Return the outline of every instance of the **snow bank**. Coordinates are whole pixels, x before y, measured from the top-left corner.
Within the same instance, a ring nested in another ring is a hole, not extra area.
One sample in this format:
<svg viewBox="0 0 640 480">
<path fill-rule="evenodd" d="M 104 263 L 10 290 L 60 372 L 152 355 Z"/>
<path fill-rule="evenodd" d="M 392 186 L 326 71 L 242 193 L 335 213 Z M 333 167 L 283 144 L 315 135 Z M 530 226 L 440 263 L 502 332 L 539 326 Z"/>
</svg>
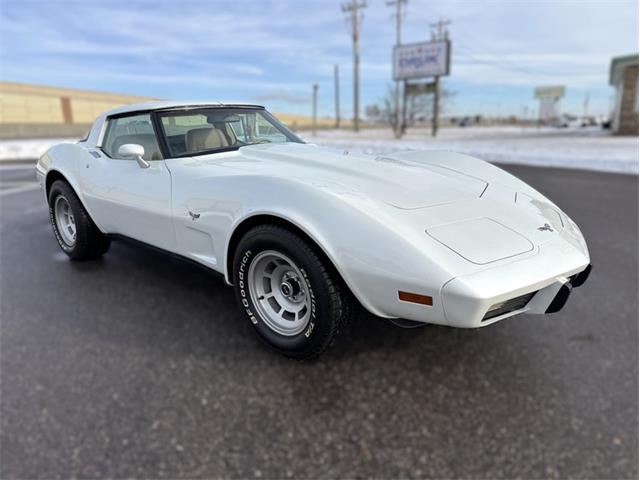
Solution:
<svg viewBox="0 0 640 480">
<path fill-rule="evenodd" d="M 79 139 L 69 138 L 58 138 L 56 139 L 31 139 L 9 140 L 0 140 L 0 162 L 5 161 L 15 161 L 36 160 L 52 146 L 59 143 L 74 143 Z"/>
<path fill-rule="evenodd" d="M 479 127 L 459 128 L 442 128 L 435 140 L 427 129 L 412 129 L 400 140 L 394 139 L 390 129 L 366 129 L 357 134 L 351 131 L 337 130 L 320 130 L 316 136 L 303 135 L 307 141 L 320 145 L 359 153 L 382 154 L 408 150 L 445 150 L 466 153 L 491 162 L 562 167 L 638 174 L 639 155 L 638 150 L 639 146 L 638 137 L 617 137 L 598 129 L 569 129 L 504 127 Z M 78 139 L 63 138 L 59 139 L 44 139 L 0 141 L 0 161 L 25 160 L 35 160 L 52 145 L 63 142 L 74 142 Z"/>
<path fill-rule="evenodd" d="M 358 134 L 346 131 L 319 131 L 317 136 L 306 136 L 306 140 L 319 145 L 362 153 L 381 154 L 407 150 L 445 150 L 469 154 L 490 162 L 561 167 L 638 174 L 639 157 L 638 152 L 638 137 L 617 137 L 598 129 L 587 129 L 571 130 L 510 127 L 474 127 L 470 128 L 449 128 L 441 129 L 437 138 L 433 139 L 427 130 L 412 130 L 400 140 L 395 139 L 389 129 L 364 130 Z"/>
</svg>

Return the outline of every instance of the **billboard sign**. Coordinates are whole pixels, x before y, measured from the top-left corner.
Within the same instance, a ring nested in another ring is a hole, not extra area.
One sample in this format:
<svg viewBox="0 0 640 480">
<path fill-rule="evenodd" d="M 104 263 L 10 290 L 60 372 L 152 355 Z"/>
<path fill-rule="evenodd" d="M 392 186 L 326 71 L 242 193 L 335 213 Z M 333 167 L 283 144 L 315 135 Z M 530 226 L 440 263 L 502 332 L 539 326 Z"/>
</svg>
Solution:
<svg viewBox="0 0 640 480">
<path fill-rule="evenodd" d="M 536 99 L 553 98 L 558 99 L 563 97 L 565 93 L 565 86 L 543 86 L 541 87 L 536 87 L 534 91 L 534 98 Z"/>
<path fill-rule="evenodd" d="M 450 44 L 449 40 L 443 40 L 441 41 L 425 42 L 395 46 L 393 52 L 393 76 L 394 80 L 404 80 L 437 76 L 444 76 L 449 74 L 450 66 Z"/>
<path fill-rule="evenodd" d="M 552 122 L 560 116 L 560 101 L 565 93 L 565 87 L 561 85 L 556 86 L 546 86 L 536 87 L 534 91 L 534 98 L 540 101 L 539 112 L 539 120 L 546 123 Z"/>
</svg>

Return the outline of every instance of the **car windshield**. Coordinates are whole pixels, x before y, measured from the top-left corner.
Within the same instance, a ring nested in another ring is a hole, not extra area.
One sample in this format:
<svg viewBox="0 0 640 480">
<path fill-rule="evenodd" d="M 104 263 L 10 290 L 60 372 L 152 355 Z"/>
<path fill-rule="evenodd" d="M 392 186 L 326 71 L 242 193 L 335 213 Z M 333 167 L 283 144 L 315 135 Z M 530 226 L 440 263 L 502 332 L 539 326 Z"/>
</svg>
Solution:
<svg viewBox="0 0 640 480">
<path fill-rule="evenodd" d="M 172 157 L 184 157 L 237 149 L 243 146 L 267 143 L 284 143 L 288 142 L 303 143 L 298 137 L 263 109 L 242 107 L 232 108 L 211 107 L 184 111 L 164 111 L 157 112 L 160 118 L 164 136 Z"/>
</svg>

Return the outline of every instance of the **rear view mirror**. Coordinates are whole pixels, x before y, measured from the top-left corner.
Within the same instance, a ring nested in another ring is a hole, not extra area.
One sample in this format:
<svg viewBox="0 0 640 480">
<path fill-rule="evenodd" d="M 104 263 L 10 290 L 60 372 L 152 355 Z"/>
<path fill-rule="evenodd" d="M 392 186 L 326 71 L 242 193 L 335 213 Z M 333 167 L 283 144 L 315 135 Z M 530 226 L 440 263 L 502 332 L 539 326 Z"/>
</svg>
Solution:
<svg viewBox="0 0 640 480">
<path fill-rule="evenodd" d="M 118 155 L 123 158 L 130 159 L 135 159 L 141 168 L 147 168 L 151 165 L 147 161 L 143 159 L 144 153 L 145 153 L 143 145 L 133 144 L 125 144 L 120 146 L 118 150 Z"/>
<path fill-rule="evenodd" d="M 226 122 L 234 122 L 232 123 L 240 122 L 242 121 L 240 116 L 239 115 L 229 114 L 231 115 L 226 115 L 223 120 Z"/>
</svg>

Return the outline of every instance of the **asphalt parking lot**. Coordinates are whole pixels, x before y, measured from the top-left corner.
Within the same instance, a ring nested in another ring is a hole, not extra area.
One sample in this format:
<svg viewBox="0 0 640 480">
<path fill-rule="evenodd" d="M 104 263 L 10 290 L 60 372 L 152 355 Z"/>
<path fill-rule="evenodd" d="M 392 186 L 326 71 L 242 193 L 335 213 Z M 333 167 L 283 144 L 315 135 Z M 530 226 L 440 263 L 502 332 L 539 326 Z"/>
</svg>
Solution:
<svg viewBox="0 0 640 480">
<path fill-rule="evenodd" d="M 266 478 L 410 477 L 469 478 L 638 478 L 638 176 L 523 166 L 507 168 L 552 198 L 581 226 L 590 246 L 594 270 L 589 282 L 575 291 L 566 308 L 555 316 L 521 316 L 475 331 L 432 326 L 417 330 L 403 330 L 367 315 L 360 315 L 332 348 L 316 362 L 297 362 L 275 355 L 256 340 L 236 310 L 233 293 L 219 277 L 185 262 L 125 243 L 115 243 L 103 261 L 89 263 L 69 263 L 53 239 L 41 191 L 28 189 L 33 171 L 0 169 L 0 260 L 1 264 L 0 347 L 0 478 L 132 477 L 143 478 L 261 477 Z"/>
</svg>

